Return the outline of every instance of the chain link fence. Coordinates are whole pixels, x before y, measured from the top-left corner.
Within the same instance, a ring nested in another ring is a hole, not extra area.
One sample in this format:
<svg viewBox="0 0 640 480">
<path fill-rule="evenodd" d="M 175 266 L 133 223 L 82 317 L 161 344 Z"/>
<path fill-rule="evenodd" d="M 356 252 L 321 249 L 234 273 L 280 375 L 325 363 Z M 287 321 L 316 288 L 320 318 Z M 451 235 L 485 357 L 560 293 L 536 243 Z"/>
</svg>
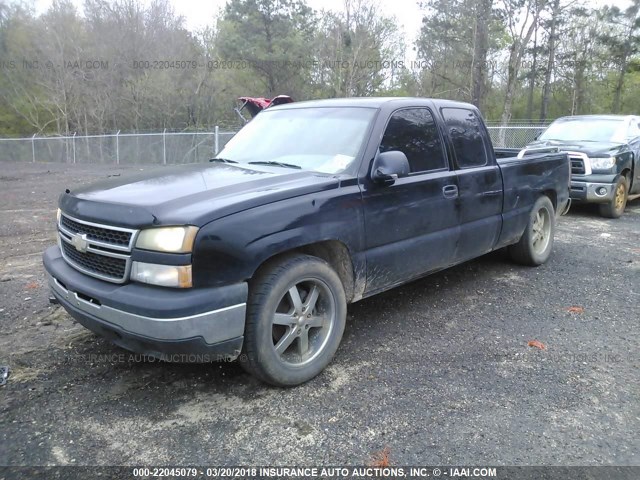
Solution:
<svg viewBox="0 0 640 480">
<path fill-rule="evenodd" d="M 108 134 L 104 135 L 39 137 L 35 136 L 28 138 L 0 138 L 0 161 L 76 163 L 89 164 L 123 164 L 127 165 L 144 164 L 180 164 L 204 162 L 213 157 L 234 136 L 236 132 L 222 132 L 217 129 L 213 132 L 204 132 L 180 133 L 168 132 L 145 134 Z"/>
<path fill-rule="evenodd" d="M 549 124 L 532 124 L 514 123 L 504 126 L 498 123 L 487 122 L 487 128 L 494 147 L 517 148 L 522 148 L 537 138 L 546 128 Z"/>
<path fill-rule="evenodd" d="M 217 128 L 212 132 L 203 132 L 181 133 L 169 132 L 142 134 L 115 134 L 80 136 L 33 137 L 25 138 L 0 138 L 0 161 L 77 163 L 88 164 L 122 164 L 126 165 L 145 164 L 180 164 L 204 162 L 213 157 L 237 132 L 222 132 Z M 489 133 L 495 146 L 521 148 L 533 140 L 545 129 L 546 125 L 511 124 L 507 126 L 488 124 Z"/>
</svg>

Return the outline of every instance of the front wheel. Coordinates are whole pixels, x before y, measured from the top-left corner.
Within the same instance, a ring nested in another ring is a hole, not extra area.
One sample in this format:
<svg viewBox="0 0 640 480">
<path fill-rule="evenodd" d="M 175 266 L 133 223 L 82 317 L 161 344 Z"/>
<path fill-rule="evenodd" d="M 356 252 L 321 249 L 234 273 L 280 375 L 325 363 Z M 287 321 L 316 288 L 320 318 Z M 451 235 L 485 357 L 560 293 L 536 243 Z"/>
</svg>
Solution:
<svg viewBox="0 0 640 480">
<path fill-rule="evenodd" d="M 542 196 L 535 203 L 530 213 L 527 226 L 523 234 L 518 243 L 509 247 L 509 252 L 512 259 L 517 262 L 525 265 L 536 266 L 543 264 L 547 261 L 552 251 L 555 229 L 555 212 L 552 203 L 548 197 Z"/>
<path fill-rule="evenodd" d="M 616 183 L 614 189 L 614 195 L 611 201 L 607 203 L 599 205 L 600 215 L 607 218 L 619 218 L 623 213 L 626 206 L 628 195 L 627 181 L 625 177 L 621 177 Z"/>
<path fill-rule="evenodd" d="M 292 255 L 272 263 L 260 271 L 250 285 L 250 290 L 243 349 L 240 361 L 243 368 L 260 379 L 275 386 L 293 386 L 306 382 L 320 373 L 331 361 L 341 340 L 346 320 L 346 299 L 342 283 L 335 271 L 325 262 L 319 258 L 306 255 Z"/>
</svg>

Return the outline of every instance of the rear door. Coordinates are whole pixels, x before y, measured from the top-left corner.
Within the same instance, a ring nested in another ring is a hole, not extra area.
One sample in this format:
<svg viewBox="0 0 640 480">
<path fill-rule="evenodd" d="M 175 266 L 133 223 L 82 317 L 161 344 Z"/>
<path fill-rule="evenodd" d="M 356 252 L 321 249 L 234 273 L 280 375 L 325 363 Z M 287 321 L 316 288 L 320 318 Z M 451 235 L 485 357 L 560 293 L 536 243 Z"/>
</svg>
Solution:
<svg viewBox="0 0 640 480">
<path fill-rule="evenodd" d="M 502 177 L 489 143 L 487 131 L 478 115 L 474 110 L 456 107 L 446 107 L 441 110 L 449 140 L 450 149 L 455 162 L 459 194 L 460 239 L 455 258 L 457 262 L 477 257 L 492 250 L 498 239 L 502 224 L 503 192 Z"/>
<path fill-rule="evenodd" d="M 410 162 L 410 175 L 396 180 L 395 184 L 388 186 L 377 185 L 367 181 L 364 186 L 363 195 L 365 218 L 365 241 L 367 252 L 367 293 L 373 293 L 406 281 L 433 270 L 445 267 L 453 263 L 455 248 L 459 235 L 458 218 L 456 210 L 456 202 L 458 191 L 456 174 L 450 168 L 446 157 L 442 134 L 435 121 L 433 111 L 426 107 L 397 109 L 390 117 L 379 145 L 380 152 L 395 150 L 403 151 Z"/>
</svg>

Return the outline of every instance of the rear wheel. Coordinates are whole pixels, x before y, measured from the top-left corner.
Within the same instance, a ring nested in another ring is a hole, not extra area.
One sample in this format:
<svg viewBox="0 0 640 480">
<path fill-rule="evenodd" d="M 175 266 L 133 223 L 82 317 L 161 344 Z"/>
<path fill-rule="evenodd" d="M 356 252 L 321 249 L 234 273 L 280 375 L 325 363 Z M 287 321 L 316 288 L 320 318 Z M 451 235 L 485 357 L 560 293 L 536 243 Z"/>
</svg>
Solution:
<svg viewBox="0 0 640 480">
<path fill-rule="evenodd" d="M 610 218 L 619 218 L 623 213 L 626 206 L 628 195 L 628 183 L 626 177 L 621 177 L 615 185 L 614 190 L 614 195 L 611 201 L 605 204 L 599 205 L 600 216 Z"/>
<path fill-rule="evenodd" d="M 518 243 L 509 247 L 509 253 L 512 259 L 517 262 L 525 265 L 536 266 L 543 264 L 547 261 L 552 251 L 555 229 L 555 213 L 553 205 L 548 197 L 542 196 L 535 203 L 531 211 L 528 224 L 521 238 Z"/>
<path fill-rule="evenodd" d="M 344 331 L 346 315 L 346 300 L 343 286 L 336 272 L 325 262 L 319 258 L 306 255 L 294 255 L 282 259 L 268 266 L 259 273 L 251 284 L 243 349 L 240 361 L 246 370 L 265 382 L 278 386 L 293 386 L 307 381 L 319 374 L 328 364 L 336 352 Z"/>
</svg>

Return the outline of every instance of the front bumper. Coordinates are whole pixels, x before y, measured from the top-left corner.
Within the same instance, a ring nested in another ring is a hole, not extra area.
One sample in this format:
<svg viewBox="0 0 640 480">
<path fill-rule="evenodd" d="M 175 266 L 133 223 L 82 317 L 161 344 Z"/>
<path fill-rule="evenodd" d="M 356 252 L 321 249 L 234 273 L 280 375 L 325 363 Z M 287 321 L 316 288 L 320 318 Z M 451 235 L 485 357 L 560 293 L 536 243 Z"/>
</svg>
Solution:
<svg viewBox="0 0 640 480">
<path fill-rule="evenodd" d="M 69 266 L 61 255 L 59 247 L 53 246 L 45 251 L 43 260 L 52 293 L 71 316 L 84 326 L 127 350 L 168 360 L 206 362 L 215 360 L 232 359 L 238 356 L 242 347 L 248 287 L 246 283 L 221 287 L 179 290 L 133 283 L 117 285 L 86 276 Z"/>
<path fill-rule="evenodd" d="M 615 194 L 615 182 L 593 182 L 572 180 L 570 188 L 570 198 L 574 201 L 581 201 L 593 203 L 606 203 L 611 202 Z M 599 193 L 602 188 L 606 191 L 604 194 Z"/>
</svg>

